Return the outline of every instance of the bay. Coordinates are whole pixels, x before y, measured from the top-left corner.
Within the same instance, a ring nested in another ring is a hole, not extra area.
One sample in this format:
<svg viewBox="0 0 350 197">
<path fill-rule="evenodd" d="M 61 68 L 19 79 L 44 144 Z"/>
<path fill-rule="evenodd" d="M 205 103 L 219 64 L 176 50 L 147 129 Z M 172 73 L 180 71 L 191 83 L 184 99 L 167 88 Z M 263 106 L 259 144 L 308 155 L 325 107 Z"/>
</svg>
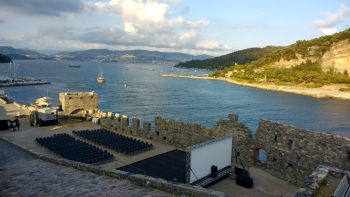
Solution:
<svg viewBox="0 0 350 197">
<path fill-rule="evenodd" d="M 200 124 L 212 127 L 220 119 L 225 119 L 229 113 L 238 113 L 240 120 L 244 123 L 255 133 L 260 119 L 267 119 L 293 125 L 311 130 L 350 135 L 350 101 L 335 99 L 318 99 L 307 96 L 263 90 L 216 81 L 193 79 L 160 77 L 161 74 L 174 73 L 199 75 L 210 73 L 206 70 L 184 69 L 177 69 L 165 64 L 134 64 L 118 63 L 51 61 L 47 60 L 22 60 L 16 62 L 17 68 L 15 74 L 39 78 L 52 82 L 47 85 L 11 87 L 3 88 L 7 94 L 16 100 L 27 103 L 33 103 L 37 98 L 48 95 L 53 98 L 54 105 L 58 105 L 58 93 L 64 91 L 94 91 L 98 93 L 101 110 L 124 114 L 137 117 L 145 121 L 153 121 L 155 116 L 158 116 Z M 99 72 L 103 72 L 107 82 L 102 85 L 95 82 Z M 0 76 L 6 75 L 8 68 L 8 64 L 0 64 Z M 67 66 L 71 63 L 82 66 L 79 68 L 74 68 Z"/>
</svg>

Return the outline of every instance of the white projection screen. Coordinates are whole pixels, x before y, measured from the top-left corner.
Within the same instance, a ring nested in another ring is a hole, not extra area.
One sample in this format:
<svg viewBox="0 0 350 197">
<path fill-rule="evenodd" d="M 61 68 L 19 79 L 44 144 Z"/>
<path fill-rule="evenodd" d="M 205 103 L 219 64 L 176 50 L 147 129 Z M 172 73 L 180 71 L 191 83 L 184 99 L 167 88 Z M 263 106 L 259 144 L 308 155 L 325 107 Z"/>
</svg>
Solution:
<svg viewBox="0 0 350 197">
<path fill-rule="evenodd" d="M 190 183 L 202 178 L 210 174 L 211 172 L 211 166 L 216 165 L 218 168 L 218 170 L 231 165 L 232 143 L 232 136 L 226 138 L 197 147 L 192 149 L 190 153 L 190 166 L 192 170 L 190 172 Z"/>
</svg>

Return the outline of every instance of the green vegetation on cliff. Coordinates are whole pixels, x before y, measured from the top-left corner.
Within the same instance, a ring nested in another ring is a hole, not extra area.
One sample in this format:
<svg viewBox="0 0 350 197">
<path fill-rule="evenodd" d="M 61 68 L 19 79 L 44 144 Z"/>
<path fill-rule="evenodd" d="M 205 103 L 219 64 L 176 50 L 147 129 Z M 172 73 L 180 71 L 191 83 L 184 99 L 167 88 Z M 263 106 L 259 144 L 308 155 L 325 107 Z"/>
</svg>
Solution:
<svg viewBox="0 0 350 197">
<path fill-rule="evenodd" d="M 213 77 L 229 77 L 238 80 L 257 83 L 270 82 L 279 85 L 300 85 L 308 87 L 319 87 L 327 84 L 340 83 L 350 84 L 350 78 L 348 73 L 346 70 L 341 73 L 331 69 L 326 72 L 321 68 L 321 59 L 324 54 L 332 48 L 333 44 L 350 38 L 350 28 L 348 30 L 334 34 L 335 35 L 325 36 L 307 41 L 297 41 L 296 43 L 289 46 L 270 53 L 263 57 L 249 63 L 229 67 L 212 74 Z M 301 58 L 305 59 L 304 63 L 297 64 L 290 67 L 276 66 L 280 60 L 288 61 L 291 60 L 297 60 Z"/>
<path fill-rule="evenodd" d="M 307 62 L 296 66 L 291 68 L 285 68 L 267 67 L 260 71 L 255 71 L 251 67 L 239 66 L 235 67 L 235 73 L 231 71 L 231 78 L 238 80 L 252 82 L 271 82 L 277 85 L 300 85 L 308 87 L 320 87 L 327 84 L 338 83 L 350 84 L 350 78 L 347 73 L 325 72 L 322 71 L 320 65 L 307 61 Z M 221 77 L 226 75 L 224 74 L 231 70 L 226 68 L 226 70 L 219 72 L 213 74 L 214 77 Z"/>
<path fill-rule="evenodd" d="M 11 58 L 8 57 L 8 56 L 1 54 L 0 55 L 0 63 L 8 63 L 12 61 Z"/>
<path fill-rule="evenodd" d="M 217 57 L 204 60 L 194 60 L 177 64 L 175 67 L 188 68 L 196 68 L 205 69 L 218 70 L 230 66 L 237 64 L 245 64 L 251 62 L 268 54 L 274 51 L 276 51 L 282 48 L 283 47 L 268 46 L 267 47 L 261 48 L 251 48 L 234 52 L 229 54 Z"/>
<path fill-rule="evenodd" d="M 306 41 L 306 40 L 299 41 L 287 47 L 281 48 L 281 49 L 268 54 L 265 56 L 257 60 L 252 62 L 249 66 L 255 67 L 262 67 L 278 61 L 282 59 L 289 61 L 293 59 L 297 59 L 297 54 L 302 56 L 302 58 L 306 58 L 311 57 L 316 59 L 320 59 L 324 54 L 326 52 L 331 48 L 333 44 L 343 40 L 350 39 L 350 29 L 331 35 L 325 36 Z"/>
</svg>

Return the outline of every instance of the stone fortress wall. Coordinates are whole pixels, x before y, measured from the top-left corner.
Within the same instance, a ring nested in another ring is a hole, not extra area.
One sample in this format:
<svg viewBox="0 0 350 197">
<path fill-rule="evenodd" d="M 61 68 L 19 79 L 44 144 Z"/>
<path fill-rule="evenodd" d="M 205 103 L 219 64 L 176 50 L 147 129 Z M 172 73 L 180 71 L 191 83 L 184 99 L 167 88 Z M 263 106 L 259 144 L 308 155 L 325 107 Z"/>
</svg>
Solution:
<svg viewBox="0 0 350 197">
<path fill-rule="evenodd" d="M 330 134 L 314 132 L 270 121 L 261 120 L 256 135 L 256 148 L 255 146 L 256 159 L 259 148 L 264 149 L 267 153 L 267 161 L 264 169 L 273 175 L 288 181 L 294 184 L 300 185 L 311 173 L 318 165 L 323 165 L 337 168 L 345 170 L 350 170 L 350 139 L 345 137 Z"/>
<path fill-rule="evenodd" d="M 59 106 L 62 111 L 63 111 L 63 115 L 78 115 L 93 114 L 97 112 L 98 110 L 98 95 L 94 92 L 62 92 L 64 93 L 59 93 Z"/>
<path fill-rule="evenodd" d="M 237 117 L 233 115 L 229 115 L 228 120 L 220 120 L 214 128 L 207 128 L 202 126 L 198 124 L 186 123 L 179 121 L 164 118 L 160 117 L 156 117 L 154 123 L 154 128 L 151 122 L 143 122 L 143 125 L 141 129 L 141 121 L 136 118 L 129 118 L 128 116 L 124 115 L 115 114 L 115 115 L 105 117 L 100 119 L 100 125 L 104 128 L 117 132 L 124 133 L 157 141 L 174 146 L 180 149 L 185 149 L 190 146 L 232 133 L 232 129 L 229 129 L 230 125 L 234 125 L 239 124 Z"/>
<path fill-rule="evenodd" d="M 220 137 L 225 136 L 228 134 L 234 134 L 232 157 L 233 165 L 242 163 L 247 166 L 252 166 L 253 162 L 252 161 L 254 143 L 251 132 L 246 126 L 238 121 L 238 115 L 234 114 L 229 114 L 227 120 L 219 120 L 213 128 L 207 128 L 197 124 L 186 123 L 179 121 L 157 117 L 155 119 L 153 128 L 150 122 L 143 122 L 143 127 L 141 128 L 140 120 L 136 118 L 130 118 L 125 115 L 106 113 L 106 117 L 100 119 L 100 124 L 103 128 L 120 133 L 123 133 L 139 137 L 156 141 L 165 144 L 171 145 L 181 150 L 185 150 L 189 147 L 206 141 L 213 140 Z M 236 161 L 236 153 L 240 154 L 240 160 Z"/>
<path fill-rule="evenodd" d="M 231 134 L 234 136 L 232 150 L 232 165 L 257 166 L 276 176 L 293 184 L 300 185 L 318 165 L 324 165 L 338 168 L 344 170 L 350 170 L 350 139 L 345 137 L 322 133 L 314 132 L 271 121 L 261 120 L 255 136 L 252 133 L 244 124 L 239 122 L 237 114 L 229 114 L 227 120 L 219 120 L 213 128 L 207 128 L 198 124 L 186 123 L 179 121 L 156 117 L 154 122 L 154 126 L 149 122 L 145 122 L 141 123 L 140 119 L 134 118 L 130 118 L 126 115 L 115 114 L 110 112 L 106 113 L 99 111 L 97 106 L 98 102 L 96 93 L 60 93 L 60 103 L 64 112 L 68 114 L 80 109 L 91 110 L 93 111 L 92 117 L 99 117 L 101 127 L 113 131 L 156 141 L 174 146 L 181 150 L 185 150 L 190 146 Z M 267 154 L 267 158 L 263 162 L 259 157 L 259 150 L 264 149 Z"/>
<path fill-rule="evenodd" d="M 271 121 L 261 120 L 255 138 L 249 129 L 243 124 L 238 121 L 238 115 L 230 114 L 227 120 L 219 120 L 213 128 L 207 128 L 197 124 L 184 123 L 184 122 L 156 117 L 153 130 L 150 122 L 144 122 L 142 127 L 139 119 L 119 115 L 100 119 L 100 123 L 103 128 L 110 130 L 160 142 L 161 143 L 172 145 L 179 149 L 184 150 L 193 145 L 224 136 L 231 133 L 234 136 L 232 165 L 257 166 L 263 169 L 273 175 L 296 185 L 302 184 L 303 182 L 317 166 L 324 165 L 346 170 L 350 170 L 350 139 L 344 137 L 328 134 L 309 131 Z M 267 158 L 266 162 L 261 162 L 258 155 L 259 149 L 265 150 L 267 154 Z"/>
</svg>

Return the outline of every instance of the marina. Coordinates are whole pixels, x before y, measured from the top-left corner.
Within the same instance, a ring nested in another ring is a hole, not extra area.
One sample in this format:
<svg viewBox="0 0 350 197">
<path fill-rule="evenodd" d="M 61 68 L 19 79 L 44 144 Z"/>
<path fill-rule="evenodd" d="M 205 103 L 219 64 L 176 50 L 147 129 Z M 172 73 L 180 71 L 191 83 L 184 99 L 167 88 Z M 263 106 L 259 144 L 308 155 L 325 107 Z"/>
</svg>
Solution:
<svg viewBox="0 0 350 197">
<path fill-rule="evenodd" d="M 24 74 L 23 70 L 21 70 L 21 74 L 19 75 L 18 73 L 20 69 L 19 66 L 19 64 L 17 64 L 12 61 L 7 65 L 6 73 L 0 73 L 0 76 L 2 76 L 0 79 L 0 87 L 4 87 L 23 86 L 36 85 L 40 85 L 51 84 L 49 83 L 51 82 L 40 79 L 39 79 L 32 77 L 25 77 Z"/>
<path fill-rule="evenodd" d="M 41 85 L 50 84 L 50 82 L 39 79 L 31 78 L 8 78 L 6 79 L 0 79 L 0 87 L 4 87 L 21 86 L 37 85 Z"/>
</svg>

